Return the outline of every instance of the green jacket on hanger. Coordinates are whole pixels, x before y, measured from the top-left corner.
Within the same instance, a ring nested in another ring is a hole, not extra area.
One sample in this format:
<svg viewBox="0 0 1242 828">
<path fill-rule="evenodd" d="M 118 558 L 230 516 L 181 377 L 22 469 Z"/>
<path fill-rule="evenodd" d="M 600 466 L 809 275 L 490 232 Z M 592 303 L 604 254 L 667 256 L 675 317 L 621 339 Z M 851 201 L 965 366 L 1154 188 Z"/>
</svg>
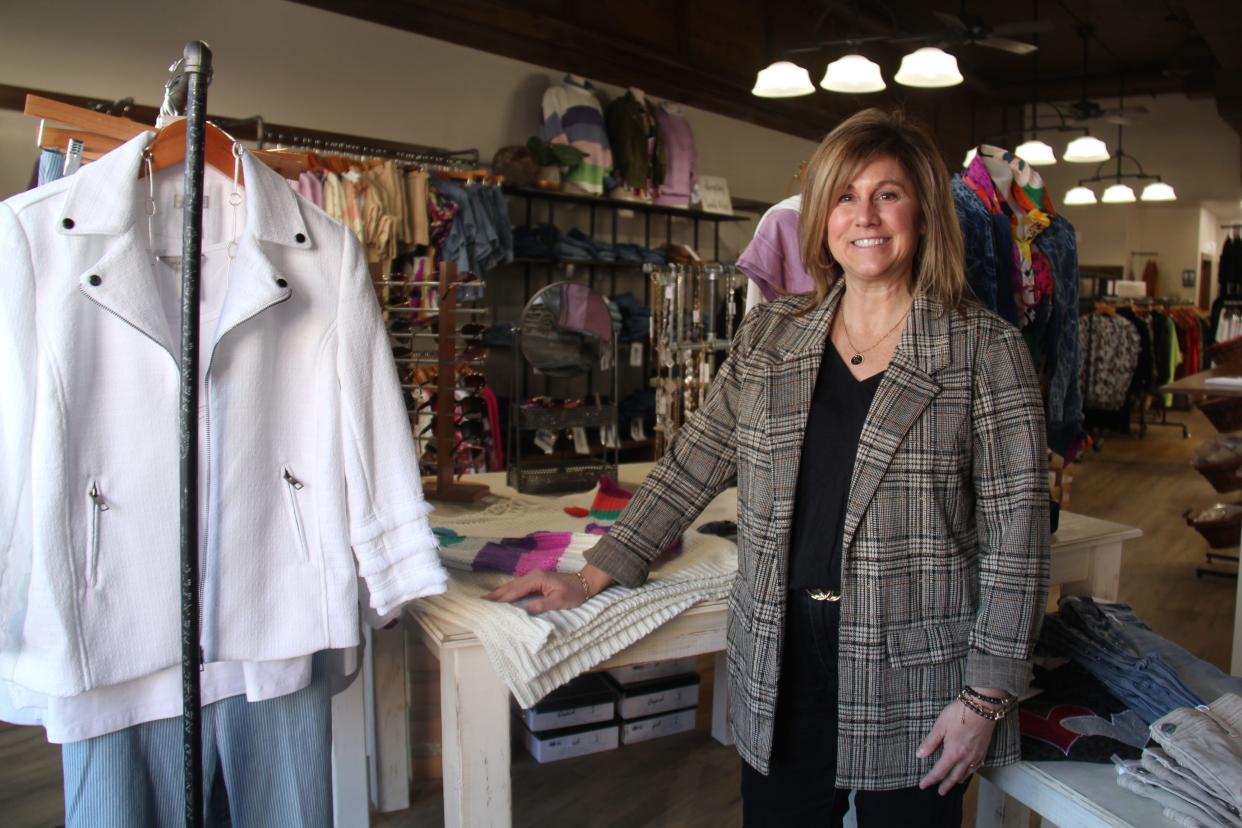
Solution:
<svg viewBox="0 0 1242 828">
<path fill-rule="evenodd" d="M 609 102 L 605 112 L 605 121 L 613 156 L 613 175 L 617 182 L 635 190 L 663 183 L 666 166 L 665 148 L 659 139 L 654 116 L 649 104 L 640 101 L 628 90 L 624 95 Z"/>
</svg>

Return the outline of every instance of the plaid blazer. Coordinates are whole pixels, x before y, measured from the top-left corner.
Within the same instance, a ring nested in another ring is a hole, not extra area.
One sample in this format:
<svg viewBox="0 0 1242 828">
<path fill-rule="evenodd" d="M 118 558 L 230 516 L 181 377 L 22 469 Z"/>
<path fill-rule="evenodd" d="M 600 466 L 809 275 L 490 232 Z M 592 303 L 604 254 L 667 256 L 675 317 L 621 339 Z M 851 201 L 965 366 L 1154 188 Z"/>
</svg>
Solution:
<svg viewBox="0 0 1242 828">
<path fill-rule="evenodd" d="M 863 426 L 848 501 L 843 541 L 837 786 L 881 790 L 915 785 L 938 758 L 916 759 L 916 747 L 964 683 L 1023 691 L 1047 593 L 1050 548 L 1043 405 L 1027 348 L 1017 329 L 978 306 L 950 313 L 928 296 L 918 296 Z M 586 558 L 625 585 L 643 583 L 650 562 L 735 476 L 738 489 L 738 574 L 729 598 L 727 645 L 731 721 L 741 757 L 762 773 L 768 770 L 782 649 L 790 534 L 803 438 L 823 349 L 843 288 L 839 281 L 821 305 L 800 316 L 811 300 L 792 296 L 759 306 L 748 314 L 702 408 L 689 418 L 620 518 Z M 986 762 L 994 766 L 1018 761 L 1019 740 L 1016 714 L 998 724 Z"/>
</svg>

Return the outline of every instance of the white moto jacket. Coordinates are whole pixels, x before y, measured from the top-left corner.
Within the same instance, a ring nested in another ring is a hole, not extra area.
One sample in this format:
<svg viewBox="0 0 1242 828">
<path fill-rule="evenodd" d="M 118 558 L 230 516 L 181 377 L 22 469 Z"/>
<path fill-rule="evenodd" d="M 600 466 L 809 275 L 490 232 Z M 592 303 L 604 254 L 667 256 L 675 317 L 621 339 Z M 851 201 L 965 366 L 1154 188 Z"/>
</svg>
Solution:
<svg viewBox="0 0 1242 828">
<path fill-rule="evenodd" d="M 180 653 L 178 507 L 179 269 L 156 260 L 154 252 L 180 249 L 180 166 L 141 177 L 148 132 L 63 180 L 0 203 L 0 678 L 42 694 L 65 696 L 151 674 L 178 661 Z M 397 375 L 360 244 L 349 231 L 294 194 L 283 179 L 246 153 L 242 196 L 231 206 L 232 175 L 207 168 L 203 248 L 216 250 L 204 270 L 202 303 L 208 324 L 201 344 L 200 465 L 201 644 L 207 661 L 274 661 L 357 644 L 359 575 L 377 614 L 445 588 Z M 154 181 L 154 216 L 148 217 L 148 181 Z"/>
</svg>

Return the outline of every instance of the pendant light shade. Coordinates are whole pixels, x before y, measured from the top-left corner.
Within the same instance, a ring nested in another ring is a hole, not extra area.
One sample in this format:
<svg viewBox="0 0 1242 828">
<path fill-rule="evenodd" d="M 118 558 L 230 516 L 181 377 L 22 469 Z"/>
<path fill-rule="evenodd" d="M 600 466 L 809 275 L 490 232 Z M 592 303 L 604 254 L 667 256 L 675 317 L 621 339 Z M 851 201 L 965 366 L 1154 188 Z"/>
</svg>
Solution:
<svg viewBox="0 0 1242 828">
<path fill-rule="evenodd" d="M 961 84 L 964 79 L 960 71 L 955 57 L 935 47 L 923 47 L 903 57 L 901 65 L 894 78 L 897 83 L 907 86 L 925 88 L 941 88 Z"/>
<path fill-rule="evenodd" d="M 976 157 L 977 155 L 977 148 L 970 148 L 966 154 L 962 166 L 964 168 L 968 168 Z"/>
<path fill-rule="evenodd" d="M 1068 144 L 1062 158 L 1069 163 L 1099 163 L 1109 160 L 1110 156 L 1108 149 L 1103 141 L 1090 135 L 1086 135 L 1075 139 Z"/>
<path fill-rule="evenodd" d="M 1097 198 L 1095 192 L 1087 187 L 1080 185 L 1069 190 L 1064 199 L 1063 203 L 1070 206 L 1077 205 L 1097 204 Z"/>
<path fill-rule="evenodd" d="M 752 94 L 759 97 L 772 98 L 787 98 L 811 94 L 815 89 L 807 70 L 790 61 L 778 61 L 759 71 Z"/>
<path fill-rule="evenodd" d="M 1101 198 L 1102 203 L 1110 204 L 1131 203 L 1136 202 L 1136 197 L 1132 188 L 1125 184 L 1120 183 L 1116 183 L 1107 187 Z"/>
<path fill-rule="evenodd" d="M 1018 146 L 1014 151 L 1015 155 L 1033 166 L 1051 165 L 1056 163 L 1056 158 L 1052 147 L 1036 138 L 1034 138 Z"/>
<path fill-rule="evenodd" d="M 863 56 L 850 53 L 829 64 L 820 86 L 826 90 L 835 92 L 861 94 L 879 92 L 886 88 L 879 65 Z"/>
<path fill-rule="evenodd" d="M 1141 201 L 1148 202 L 1175 201 L 1177 197 L 1174 188 L 1166 183 L 1159 181 L 1144 186 L 1141 196 Z"/>
</svg>

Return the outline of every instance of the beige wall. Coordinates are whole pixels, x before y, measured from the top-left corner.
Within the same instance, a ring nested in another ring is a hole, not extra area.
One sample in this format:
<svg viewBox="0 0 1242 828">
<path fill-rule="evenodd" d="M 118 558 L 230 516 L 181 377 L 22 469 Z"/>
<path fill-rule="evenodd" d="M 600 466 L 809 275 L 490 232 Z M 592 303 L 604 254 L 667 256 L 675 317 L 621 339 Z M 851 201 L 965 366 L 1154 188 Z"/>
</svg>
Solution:
<svg viewBox="0 0 1242 828">
<path fill-rule="evenodd" d="M 1195 299 L 1195 288 L 1182 288 L 1181 270 L 1198 269 L 1200 252 L 1216 246 L 1216 226 L 1225 221 L 1234 220 L 1242 193 L 1242 151 L 1238 134 L 1219 117 L 1211 100 L 1191 100 L 1179 95 L 1130 100 L 1148 108 L 1149 114 L 1137 118 L 1124 134 L 1124 150 L 1138 158 L 1147 174 L 1159 174 L 1178 191 L 1177 203 L 1062 207 L 1063 196 L 1079 179 L 1095 175 L 1096 166 L 1063 163 L 1038 169 L 1053 193 L 1054 206 L 1074 224 L 1079 236 L 1079 257 L 1081 264 L 1122 266 L 1136 278 L 1141 277 L 1146 257 L 1130 257 L 1131 251 L 1157 251 L 1163 296 Z M 1093 134 L 1107 142 L 1111 150 L 1117 146 L 1116 126 L 1092 121 Z M 1049 133 L 1040 136 L 1060 154 L 1070 137 Z M 1100 172 L 1105 175 L 1116 170 L 1115 162 L 1109 161 Z M 1122 172 L 1137 172 L 1137 168 L 1126 160 Z M 1099 195 L 1109 182 L 1092 185 Z M 1130 179 L 1137 193 L 1141 193 L 1141 184 Z"/>
<path fill-rule="evenodd" d="M 143 103 L 158 104 L 167 67 L 188 40 L 201 37 L 213 47 L 216 71 L 209 98 L 210 111 L 236 116 L 260 114 L 271 121 L 442 147 L 479 147 L 486 161 L 499 146 L 521 142 L 539 130 L 541 94 L 564 73 L 278 0 L 218 0 L 210 4 L 163 0 L 112 0 L 107 3 L 77 3 L 69 15 L 61 4 L 6 4 L 0 29 L 0 82 L 107 99 L 131 96 Z M 814 147 L 814 143 L 702 110 L 687 110 L 695 132 L 701 173 L 726 176 L 733 195 L 771 201 L 783 197 L 790 174 Z M 25 188 L 33 162 L 34 122 L 8 112 L 0 113 L 0 197 Z M 723 240 L 732 253 L 749 238 L 750 227 L 727 227 Z"/>
</svg>

